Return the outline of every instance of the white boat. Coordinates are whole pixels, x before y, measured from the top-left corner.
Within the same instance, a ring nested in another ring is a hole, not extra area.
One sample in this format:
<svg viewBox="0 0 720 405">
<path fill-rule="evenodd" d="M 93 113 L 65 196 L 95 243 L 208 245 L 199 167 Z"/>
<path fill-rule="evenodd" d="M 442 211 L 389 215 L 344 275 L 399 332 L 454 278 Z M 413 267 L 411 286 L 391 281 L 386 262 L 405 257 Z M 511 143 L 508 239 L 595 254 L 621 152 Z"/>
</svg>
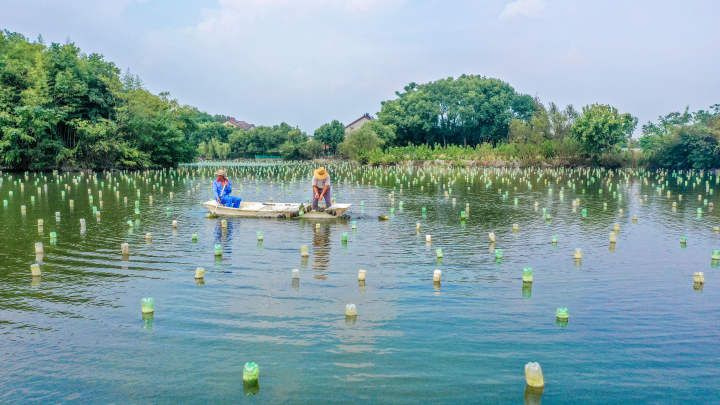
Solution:
<svg viewBox="0 0 720 405">
<path fill-rule="evenodd" d="M 301 214 L 301 206 L 304 210 L 304 205 L 299 203 L 249 202 L 242 201 L 239 208 L 226 207 L 213 200 L 209 200 L 203 204 L 211 214 L 222 216 L 249 217 L 258 218 L 286 218 L 301 217 L 315 219 L 330 219 L 342 217 L 352 204 L 340 204 L 336 203 L 320 212 L 314 211 Z"/>
</svg>

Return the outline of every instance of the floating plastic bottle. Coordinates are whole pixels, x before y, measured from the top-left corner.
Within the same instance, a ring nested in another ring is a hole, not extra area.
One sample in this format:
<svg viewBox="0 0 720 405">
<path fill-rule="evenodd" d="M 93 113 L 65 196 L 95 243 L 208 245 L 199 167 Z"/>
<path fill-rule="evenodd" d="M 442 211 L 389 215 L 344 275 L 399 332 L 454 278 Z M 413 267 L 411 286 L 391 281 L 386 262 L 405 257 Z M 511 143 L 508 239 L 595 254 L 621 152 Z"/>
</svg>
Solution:
<svg viewBox="0 0 720 405">
<path fill-rule="evenodd" d="M 525 283 L 532 283 L 533 281 L 533 271 L 531 267 L 525 267 L 524 269 L 523 267 L 522 281 Z"/>
<path fill-rule="evenodd" d="M 540 388 L 544 387 L 544 379 L 541 367 L 539 363 L 535 362 L 530 362 L 525 365 L 525 374 L 526 384 L 530 387 L 536 388 Z"/>
<path fill-rule="evenodd" d="M 556 319 L 560 321 L 568 321 L 569 317 L 569 312 L 567 308 L 565 307 L 558 307 L 556 310 Z"/>
<path fill-rule="evenodd" d="M 151 297 L 146 297 L 141 299 L 141 311 L 143 314 L 147 314 L 154 313 L 154 299 Z"/>
<path fill-rule="evenodd" d="M 214 255 L 217 257 L 221 257 L 222 255 L 222 245 L 220 244 L 215 244 L 214 247 Z"/>
<path fill-rule="evenodd" d="M 197 267 L 195 271 L 194 278 L 197 279 L 204 279 L 204 278 L 206 271 L 203 267 Z"/>
<path fill-rule="evenodd" d="M 259 367 L 256 363 L 251 361 L 244 364 L 243 371 L 243 383 L 249 385 L 257 385 L 259 381 L 259 374 L 260 372 Z"/>
<path fill-rule="evenodd" d="M 351 304 L 346 304 L 345 311 L 345 316 L 348 317 L 356 317 L 357 315 L 357 309 L 355 305 L 356 304 L 349 303 Z"/>
</svg>

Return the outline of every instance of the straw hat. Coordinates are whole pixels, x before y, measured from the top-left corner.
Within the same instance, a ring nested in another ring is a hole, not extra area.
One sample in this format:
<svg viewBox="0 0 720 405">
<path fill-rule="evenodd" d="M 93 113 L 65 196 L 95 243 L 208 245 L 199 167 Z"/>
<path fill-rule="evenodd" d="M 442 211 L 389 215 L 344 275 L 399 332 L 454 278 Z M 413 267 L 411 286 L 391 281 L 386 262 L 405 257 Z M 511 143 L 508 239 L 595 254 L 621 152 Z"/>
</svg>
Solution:
<svg viewBox="0 0 720 405">
<path fill-rule="evenodd" d="M 323 180 L 327 178 L 328 176 L 328 174 L 325 168 L 324 167 L 320 167 L 314 171 L 314 177 L 319 180 Z"/>
<path fill-rule="evenodd" d="M 217 176 L 227 177 L 226 170 L 224 169 L 218 169 L 215 173 L 216 177 Z"/>
</svg>

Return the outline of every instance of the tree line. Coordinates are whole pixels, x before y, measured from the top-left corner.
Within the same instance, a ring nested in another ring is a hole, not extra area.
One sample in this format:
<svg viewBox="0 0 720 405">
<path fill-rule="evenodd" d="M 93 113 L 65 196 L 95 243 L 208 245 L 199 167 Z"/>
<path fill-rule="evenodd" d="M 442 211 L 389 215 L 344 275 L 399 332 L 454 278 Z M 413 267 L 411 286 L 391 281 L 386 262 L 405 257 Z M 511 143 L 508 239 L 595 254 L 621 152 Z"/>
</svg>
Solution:
<svg viewBox="0 0 720 405">
<path fill-rule="evenodd" d="M 208 114 L 194 107 L 181 104 L 167 93 L 154 94 L 144 88 L 140 78 L 128 72 L 123 73 L 100 54 L 85 54 L 73 43 L 45 45 L 41 38 L 32 42 L 20 34 L 4 31 L 0 35 L 0 167 L 23 170 L 168 167 L 198 159 L 230 159 L 269 155 L 293 159 L 310 159 L 321 156 L 339 156 L 360 161 L 384 161 L 376 157 L 387 151 L 410 151 L 414 146 L 427 145 L 420 155 L 457 146 L 472 149 L 500 148 L 507 157 L 509 152 L 546 159 L 572 155 L 574 164 L 622 165 L 627 148 L 634 146 L 632 135 L 637 125 L 637 118 L 610 105 L 592 104 L 577 110 L 571 105 L 560 107 L 519 92 L 502 80 L 476 75 L 462 75 L 419 84 L 409 83 L 391 99 L 382 102 L 376 119 L 349 133 L 340 121 L 333 120 L 317 128 L 312 136 L 286 123 L 242 129 L 224 125 L 228 117 Z M 652 167 L 671 168 L 707 168 L 720 166 L 720 104 L 706 110 L 669 114 L 643 126 L 639 143 L 646 164 Z"/>
</svg>

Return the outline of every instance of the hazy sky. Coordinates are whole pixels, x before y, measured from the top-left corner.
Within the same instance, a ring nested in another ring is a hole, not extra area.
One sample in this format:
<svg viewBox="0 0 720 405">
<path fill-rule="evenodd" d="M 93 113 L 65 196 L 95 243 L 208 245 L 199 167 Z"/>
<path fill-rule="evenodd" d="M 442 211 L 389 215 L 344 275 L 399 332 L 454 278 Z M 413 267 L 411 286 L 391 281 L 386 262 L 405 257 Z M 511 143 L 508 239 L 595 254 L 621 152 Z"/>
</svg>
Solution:
<svg viewBox="0 0 720 405">
<path fill-rule="evenodd" d="M 720 0 L 472 0 L 197 0 L 0 0 L 0 27 L 36 38 L 40 33 L 46 42 L 74 41 L 86 52 L 100 52 L 120 67 L 138 74 L 152 92 L 168 91 L 181 102 L 209 112 L 226 114 L 257 124 L 272 124 L 284 121 L 310 132 L 325 122 L 336 118 L 346 123 L 366 112 L 377 113 L 381 101 L 393 97 L 408 81 L 423 82 L 464 73 L 480 74 L 506 80 L 518 91 L 562 104 L 609 103 L 640 118 L 641 124 L 669 111 L 703 108 L 720 102 Z"/>
</svg>

